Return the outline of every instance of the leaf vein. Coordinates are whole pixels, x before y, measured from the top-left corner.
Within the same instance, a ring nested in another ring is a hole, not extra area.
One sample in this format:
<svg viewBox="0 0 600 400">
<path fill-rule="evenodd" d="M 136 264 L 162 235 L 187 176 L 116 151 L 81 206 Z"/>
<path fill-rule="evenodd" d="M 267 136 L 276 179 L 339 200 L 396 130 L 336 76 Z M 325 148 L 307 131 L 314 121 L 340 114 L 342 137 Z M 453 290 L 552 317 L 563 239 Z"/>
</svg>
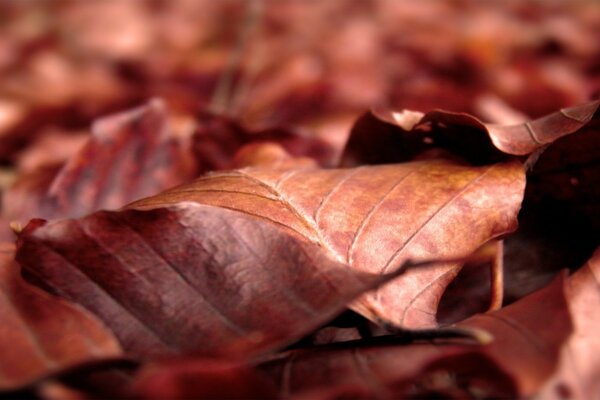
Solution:
<svg viewBox="0 0 600 400">
<path fill-rule="evenodd" d="M 386 263 L 382 269 L 382 273 L 385 273 L 394 262 L 395 260 L 402 252 L 427 225 L 437 216 L 456 200 L 470 188 L 488 174 L 493 169 L 495 165 L 492 165 L 477 177 L 469 182 L 454 195 L 443 204 L 422 223 L 394 253 Z"/>
<path fill-rule="evenodd" d="M 139 238 L 147 249 L 158 258 L 171 270 L 188 286 L 194 290 L 199 296 L 199 297 L 208 307 L 220 320 L 222 320 L 227 327 L 238 336 L 243 336 L 248 334 L 248 331 L 240 326 L 228 316 L 214 303 L 203 293 L 201 289 L 196 287 L 185 275 L 163 255 L 157 250 L 152 247 L 145 237 L 127 222 L 123 219 L 119 220 L 123 226 Z"/>
<path fill-rule="evenodd" d="M 532 127 L 530 123 L 531 122 L 525 122 L 524 125 L 530 137 L 535 143 L 540 145 L 545 144 L 539 140 Z"/>
<path fill-rule="evenodd" d="M 403 325 L 406 318 L 408 312 L 420 297 L 431 287 L 439 281 L 445 277 L 453 272 L 453 269 L 449 269 L 440 275 L 430 282 L 424 287 L 422 288 L 413 296 L 404 309 L 402 313 L 402 317 L 400 319 L 400 325 Z"/>
<path fill-rule="evenodd" d="M 152 336 L 159 342 L 172 352 L 176 351 L 171 344 L 167 342 L 152 328 L 146 325 L 140 318 L 130 311 L 128 309 L 121 301 L 88 274 L 68 257 L 58 250 L 43 241 L 38 242 L 41 246 L 45 247 L 60 258 L 65 261 L 66 265 L 83 275 L 89 282 L 91 284 L 105 294 L 111 301 L 115 305 L 123 310 L 135 320 Z M 57 293 L 62 293 L 62 296 L 68 299 L 71 297 L 65 294 L 64 291 L 51 285 L 55 289 Z M 47 280 L 43 280 L 48 284 L 49 284 Z"/>
<path fill-rule="evenodd" d="M 401 177 L 380 199 L 377 203 L 375 203 L 363 219 L 359 227 L 353 236 L 352 241 L 348 249 L 347 258 L 349 264 L 353 266 L 353 257 L 354 249 L 359 238 L 370 220 L 378 209 L 388 197 L 404 180 L 417 171 L 413 170 L 406 174 Z"/>
</svg>

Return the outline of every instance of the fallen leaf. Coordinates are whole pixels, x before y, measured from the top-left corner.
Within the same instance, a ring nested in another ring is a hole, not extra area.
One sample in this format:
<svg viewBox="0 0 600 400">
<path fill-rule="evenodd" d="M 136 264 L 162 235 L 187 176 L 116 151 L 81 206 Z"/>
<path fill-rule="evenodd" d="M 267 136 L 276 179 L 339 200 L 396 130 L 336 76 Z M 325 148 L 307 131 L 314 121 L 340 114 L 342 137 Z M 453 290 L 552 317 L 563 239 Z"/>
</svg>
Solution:
<svg viewBox="0 0 600 400">
<path fill-rule="evenodd" d="M 105 326 L 92 315 L 79 306 L 53 296 L 23 281 L 20 275 L 20 269 L 13 260 L 15 246 L 0 244 L 0 355 L 0 391 L 15 389 L 26 385 L 52 372 L 89 360 L 120 355 L 121 349 L 116 339 Z"/>
<path fill-rule="evenodd" d="M 285 228 L 308 242 L 317 243 L 332 257 L 356 270 L 379 274 L 390 272 L 407 260 L 446 259 L 468 255 L 489 240 L 514 230 L 524 187 L 524 174 L 521 165 L 515 162 L 482 167 L 469 167 L 442 159 L 404 164 L 329 170 L 311 168 L 284 170 L 265 168 L 251 168 L 208 175 L 194 182 L 134 203 L 129 208 L 146 209 L 168 206 L 183 202 L 194 202 L 235 210 Z M 369 318 L 382 318 L 403 326 L 418 327 L 435 325 L 435 309 L 445 288 L 459 271 L 457 263 L 449 263 L 425 270 L 409 271 L 390 285 L 355 302 L 351 307 Z"/>
<path fill-rule="evenodd" d="M 62 165 L 75 155 L 89 140 L 89 133 L 85 131 L 62 131 L 54 129 L 49 129 L 42 133 L 39 139 L 37 140 L 20 153 L 16 162 L 18 170 L 20 174 L 30 173 L 40 169 L 47 165 Z"/>
<path fill-rule="evenodd" d="M 99 209 L 114 209 L 136 199 L 153 194 L 182 182 L 190 177 L 192 169 L 177 144 L 169 138 L 165 104 L 159 100 L 152 100 L 145 106 L 98 120 L 92 128 L 92 136 L 82 149 L 73 156 L 63 166 L 43 168 L 25 176 L 3 195 L 3 211 L 6 218 L 24 224 L 33 217 L 46 218 L 77 217 Z"/>
<path fill-rule="evenodd" d="M 144 399 L 236 399 L 248 398 L 263 399 L 275 399 L 277 393 L 275 385 L 265 376 L 261 372 L 243 364 L 220 360 L 191 358 L 193 359 L 177 359 L 150 364 L 145 367 L 137 374 L 136 379 L 129 391 L 135 398 Z"/>
<path fill-rule="evenodd" d="M 343 310 L 349 301 L 395 276 L 399 271 L 384 276 L 353 270 L 329 258 L 318 246 L 289 235 L 276 226 L 242 213 L 191 202 L 182 203 L 146 210 L 127 209 L 116 212 L 101 211 L 81 219 L 49 222 L 34 219 L 20 235 L 17 257 L 29 279 L 52 292 L 82 305 L 102 319 L 112 330 L 129 353 L 141 357 L 186 351 L 208 356 L 246 357 L 290 344 L 318 327 Z"/>
<path fill-rule="evenodd" d="M 187 391 L 188 397 L 260 396 L 254 390 L 262 386 L 247 358 L 278 358 L 273 352 L 295 350 L 297 360 L 278 372 L 292 384 L 290 398 L 594 398 L 599 393 L 595 309 L 598 285 L 586 267 L 583 279 L 568 293 L 577 333 L 562 343 L 561 367 L 539 394 L 531 391 L 556 363 L 557 345 L 569 327 L 556 326 L 565 319 L 558 289 L 542 308 L 532 303 L 517 326 L 541 343 L 513 341 L 502 321 L 489 322 L 498 333 L 501 350 L 436 341 L 434 345 L 409 343 L 403 335 L 385 347 L 372 337 L 389 326 L 378 319 L 402 320 L 409 327 L 444 325 L 459 322 L 490 306 L 486 259 L 459 257 L 468 264 L 460 268 L 457 261 L 412 270 L 392 286 L 360 298 L 363 315 L 343 309 L 343 313 L 322 325 L 316 321 L 333 309 L 341 311 L 349 293 L 335 294 L 318 273 L 296 271 L 299 283 L 315 286 L 300 293 L 310 303 L 331 292 L 331 300 L 317 305 L 316 319 L 301 313 L 282 294 L 283 287 L 303 288 L 286 277 L 287 266 L 303 265 L 303 258 L 292 259 L 303 248 L 316 259 L 338 257 L 339 276 L 364 275 L 363 284 L 376 277 L 399 249 L 399 263 L 404 259 L 464 256 L 492 236 L 505 243 L 504 306 L 550 283 L 560 268 L 574 271 L 586 262 L 600 243 L 600 15 L 597 1 L 415 2 L 393 0 L 303 2 L 295 0 L 154 0 L 144 2 L 0 1 L 0 244 L 21 237 L 21 257 L 29 260 L 28 283 L 68 289 L 70 298 L 92 303 L 133 348 L 141 331 L 138 356 L 130 367 L 106 364 L 107 358 L 86 360 L 35 379 L 34 383 L 0 393 L 0 398 L 82 399 L 83 398 L 173 397 Z M 281 178 L 281 188 L 266 187 L 231 176 L 227 184 L 212 189 L 205 181 L 200 190 L 222 190 L 188 202 L 190 192 L 154 209 L 114 209 L 210 171 L 242 169 Z M 168 104 L 169 115 L 146 104 L 139 128 L 131 121 L 99 139 L 90 137 L 89 126 L 98 117 L 130 108 L 155 97 Z M 194 311 L 200 294 L 232 309 L 237 324 L 251 319 L 250 333 L 239 340 L 210 317 Z M 272 251 L 255 228 L 241 233 L 260 250 L 255 259 L 235 236 L 238 225 L 222 227 L 236 219 L 278 230 Z M 167 254 L 174 265 L 205 284 L 199 292 L 188 288 L 155 254 Z M 182 358 L 165 362 L 161 343 L 154 345 L 144 328 L 155 327 Z M 320 191 L 343 179 L 341 170 L 319 170 L 319 167 L 353 168 L 375 163 L 383 169 L 361 168 L 328 197 Z M 254 274 L 267 269 L 276 275 L 247 301 Z M 179 207 L 204 210 L 199 219 L 218 216 L 227 223 L 184 220 Z M 340 167 L 339 160 L 354 120 L 372 106 L 381 107 L 357 125 Z M 94 285 L 43 244 L 75 259 L 79 268 L 105 286 Z M 126 311 L 108 300 L 98 288 L 119 288 L 111 292 L 130 307 Z M 145 371 L 134 392 L 125 390 L 134 367 Z M 224 346 L 196 360 L 192 346 Z M 35 215 L 46 219 L 77 218 L 76 220 L 44 223 L 36 219 L 23 233 L 22 228 Z M 74 154 L 84 139 L 103 151 Z M 274 331 L 264 344 L 255 345 L 253 333 Z M 53 185 L 70 158 L 72 167 L 60 185 Z M 123 220 L 143 230 L 142 240 L 122 225 Z M 205 323 L 195 336 L 190 321 L 197 317 Z M 316 344 L 329 344 L 327 350 L 296 351 Z M 138 324 L 122 315 L 134 313 L 149 322 Z M 55 329 L 56 343 L 73 336 Z M 373 373 L 369 357 L 384 360 Z M 491 304 L 499 305 L 497 279 Z M 122 137 L 136 136 L 130 150 Z M 108 207 L 114 212 L 84 216 Z M 303 365 L 304 355 L 319 354 Z M 525 179 L 516 161 L 524 162 Z M 237 359 L 206 360 L 205 356 Z"/>
<path fill-rule="evenodd" d="M 510 126 L 485 124 L 466 114 L 435 111 L 426 114 L 408 111 L 399 112 L 375 111 L 362 117 L 355 125 L 343 157 L 342 165 L 353 165 L 364 162 L 375 164 L 411 160 L 432 149 L 443 148 L 476 164 L 485 164 L 534 150 L 535 156 L 528 161 L 527 186 L 520 218 L 520 230 L 506 240 L 506 300 L 511 302 L 547 284 L 561 268 L 575 269 L 590 256 L 600 237 L 600 220 L 597 213 L 598 183 L 600 171 L 595 161 L 600 155 L 597 137 L 599 100 L 566 109 L 527 123 Z M 542 144 L 536 144 L 534 138 Z"/>
<path fill-rule="evenodd" d="M 203 173 L 215 170 L 231 169 L 234 165 L 234 156 L 243 146 L 251 143 L 258 144 L 269 142 L 273 142 L 281 146 L 291 155 L 297 157 L 311 157 L 322 165 L 331 165 L 335 154 L 334 149 L 327 143 L 317 138 L 312 137 L 302 131 L 280 128 L 275 128 L 252 131 L 247 129 L 232 119 L 204 112 L 198 118 L 198 127 L 194 135 L 194 149 L 199 165 L 199 170 Z"/>
<path fill-rule="evenodd" d="M 508 155 L 523 156 L 531 153 L 567 135 L 572 134 L 585 127 L 599 116 L 600 100 L 587 103 L 564 109 L 540 118 L 520 124 L 512 125 L 487 124 L 468 114 L 437 110 L 425 114 L 406 110 L 399 112 L 381 109 L 376 109 L 364 115 L 355 123 L 342 156 L 341 165 L 350 166 L 364 163 L 375 164 L 409 161 L 428 149 L 442 147 L 476 164 L 498 162 Z"/>
<path fill-rule="evenodd" d="M 306 157 L 293 157 L 281 146 L 273 142 L 259 142 L 246 145 L 239 149 L 233 158 L 232 163 L 235 168 L 254 167 L 270 167 L 280 169 L 288 169 L 299 168 L 316 167 L 317 163 L 313 159 Z"/>
<path fill-rule="evenodd" d="M 546 147 L 529 169 L 527 176 L 527 185 L 522 208 L 519 217 L 520 228 L 518 233 L 506 239 L 506 298 L 514 300 L 546 284 L 560 269 L 567 268 L 574 271 L 589 259 L 600 242 L 600 213 L 598 213 L 598 200 L 600 196 L 600 166 L 597 161 L 600 157 L 600 118 L 595 118 L 575 133 L 560 138 Z"/>
<path fill-rule="evenodd" d="M 551 399 L 587 399 L 594 394 L 600 393 L 600 382 L 598 378 L 600 371 L 600 361 L 597 356 L 600 349 L 600 337 L 597 333 L 597 327 L 600 320 L 600 313 L 598 309 L 600 302 L 600 248 L 587 263 L 570 277 L 566 286 L 566 296 L 569 310 L 573 320 L 574 331 L 561 350 L 559 366 L 555 373 L 540 392 L 540 398 Z"/>
<path fill-rule="evenodd" d="M 396 398 L 410 396 L 420 397 L 445 394 L 449 398 L 458 390 L 462 395 L 457 398 L 476 396 L 484 398 L 507 397 L 527 397 L 533 395 L 553 372 L 558 360 L 561 347 L 571 334 L 571 323 L 564 293 L 565 280 L 562 275 L 549 286 L 501 310 L 474 316 L 456 325 L 459 328 L 483 329 L 493 336 L 493 342 L 484 345 L 453 343 L 403 343 L 401 338 L 377 337 L 367 341 L 354 341 L 335 345 L 293 350 L 277 359 L 264 363 L 260 368 L 271 376 L 280 387 L 280 397 L 302 397 L 306 391 L 323 392 L 323 396 L 313 397 L 327 399 L 329 391 L 346 388 L 357 388 L 367 393 L 366 397 Z"/>
</svg>

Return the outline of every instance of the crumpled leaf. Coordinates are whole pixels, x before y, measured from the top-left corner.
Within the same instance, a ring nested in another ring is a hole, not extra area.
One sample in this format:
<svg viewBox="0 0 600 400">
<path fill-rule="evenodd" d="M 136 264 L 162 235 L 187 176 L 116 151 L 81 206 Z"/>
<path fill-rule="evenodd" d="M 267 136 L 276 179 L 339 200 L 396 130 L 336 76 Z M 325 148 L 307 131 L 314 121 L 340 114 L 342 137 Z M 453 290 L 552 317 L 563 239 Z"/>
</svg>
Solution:
<svg viewBox="0 0 600 400">
<path fill-rule="evenodd" d="M 580 269 L 569 278 L 565 291 L 569 310 L 573 320 L 574 331 L 561 350 L 559 367 L 556 372 L 541 391 L 540 397 L 549 399 L 556 398 L 585 399 L 590 398 L 590 394 L 600 394 L 600 382 L 598 378 L 600 371 L 600 361 L 597 356 L 600 351 L 600 337 L 597 332 L 597 327 L 600 320 L 600 312 L 598 308 L 600 301 L 600 249 L 597 249 L 592 258 Z"/>
<path fill-rule="evenodd" d="M 600 166 L 597 162 L 600 158 L 600 118 L 596 118 L 573 134 L 565 136 L 548 145 L 527 172 L 527 186 L 522 209 L 519 216 L 520 228 L 518 232 L 506 240 L 506 295 L 509 300 L 521 297 L 529 292 L 546 284 L 559 269 L 568 268 L 574 271 L 589 259 L 600 242 L 600 213 L 598 213 L 598 200 L 600 196 Z"/>
<path fill-rule="evenodd" d="M 600 195 L 600 189 L 597 184 L 600 180 L 600 167 L 597 162 L 600 156 L 600 117 L 585 128 L 580 130 L 577 135 L 567 136 L 551 144 L 538 159 L 528 175 L 529 181 L 528 195 L 535 207 L 540 205 L 544 200 L 552 199 L 563 204 L 570 209 L 573 214 L 589 218 L 594 229 L 600 232 L 600 218 L 597 213 L 597 205 L 596 201 Z"/>
<path fill-rule="evenodd" d="M 260 368 L 271 376 L 279 386 L 281 398 L 297 394 L 299 399 L 307 390 L 318 395 L 312 398 L 328 399 L 330 392 L 349 388 L 368 397 L 394 398 L 412 396 L 420 398 L 436 394 L 451 398 L 462 398 L 474 396 L 484 398 L 508 397 L 510 398 L 532 396 L 553 372 L 559 357 L 561 347 L 571 334 L 571 323 L 563 289 L 565 285 L 564 277 L 559 277 L 549 286 L 499 311 L 474 316 L 456 325 L 456 327 L 483 329 L 492 335 L 494 340 L 486 345 L 451 343 L 424 343 L 402 344 L 399 339 L 375 338 L 369 343 L 353 342 L 339 343 L 334 347 L 319 347 L 291 351 L 281 358 L 263 364 Z"/>
<path fill-rule="evenodd" d="M 0 391 L 12 389 L 23 386 L 47 374 L 90 359 L 121 355 L 121 349 L 116 339 L 106 327 L 92 315 L 80 307 L 51 295 L 23 281 L 19 273 L 19 268 L 13 260 L 14 246 L 1 244 L 0 250 Z"/>
<path fill-rule="evenodd" d="M 384 276 L 353 270 L 331 259 L 317 246 L 285 233 L 278 227 L 242 213 L 191 202 L 180 203 L 142 211 L 131 208 L 116 212 L 101 211 L 81 219 L 49 222 L 34 219 L 20 235 L 17 257 L 29 279 L 51 291 L 82 305 L 102 319 L 112 330 L 129 353 L 140 357 L 186 351 L 208 356 L 246 357 L 289 344 L 315 329 L 342 311 L 350 300 L 396 276 L 399 270 Z"/>
<path fill-rule="evenodd" d="M 502 160 L 507 155 L 524 156 L 544 147 L 564 136 L 572 134 L 583 128 L 599 115 L 600 99 L 561 110 L 535 120 L 515 125 L 503 125 L 484 123 L 477 118 L 468 114 L 437 110 L 426 113 L 406 110 L 399 112 L 380 109 L 376 109 L 362 116 L 354 125 L 342 157 L 341 165 L 350 166 L 363 163 L 376 164 L 409 161 L 428 149 L 442 147 L 477 164 L 485 164 Z"/>
<path fill-rule="evenodd" d="M 6 218 L 24 224 L 31 218 L 59 218 L 81 216 L 99 209 L 113 209 L 139 198 L 150 195 L 183 182 L 190 177 L 193 170 L 175 141 L 170 137 L 165 104 L 160 100 L 154 99 L 144 106 L 96 121 L 92 128 L 92 136 L 82 149 L 60 168 L 44 168 L 25 176 L 3 195 L 3 211 Z"/>
<path fill-rule="evenodd" d="M 140 209 L 163 207 L 190 201 L 235 210 L 285 228 L 308 242 L 317 243 L 332 257 L 356 270 L 382 274 L 393 270 L 407 260 L 443 259 L 468 255 L 489 240 L 514 230 L 524 188 L 524 174 L 521 165 L 515 162 L 479 167 L 471 167 L 444 160 L 431 160 L 420 162 L 383 166 L 325 170 L 312 168 L 281 170 L 266 168 L 251 168 L 208 175 L 194 182 L 134 203 L 129 207 Z M 353 303 L 352 308 L 369 318 L 381 318 L 408 327 L 435 326 L 435 309 L 445 288 L 458 272 L 458 263 L 448 263 L 423 270 L 409 271 L 390 285 Z"/>
<path fill-rule="evenodd" d="M 485 124 L 465 114 L 436 111 L 425 114 L 407 111 L 400 113 L 374 111 L 364 116 L 356 123 L 343 157 L 342 165 L 353 165 L 358 162 L 379 163 L 412 160 L 435 148 L 443 148 L 476 164 L 485 164 L 512 157 L 495 146 L 491 136 L 502 139 L 499 143 L 529 147 L 527 151 L 538 148 L 528 161 L 527 187 L 520 217 L 520 230 L 507 239 L 505 256 L 506 274 L 505 298 L 510 302 L 546 285 L 559 270 L 566 267 L 575 269 L 590 256 L 600 239 L 600 220 L 597 205 L 600 169 L 595 161 L 600 155 L 598 136 L 599 116 L 599 100 L 559 111 L 529 123 L 542 145 L 538 145 L 530 139 L 527 124 L 509 126 Z M 514 148 L 508 146 L 503 150 L 517 154 Z"/>
</svg>

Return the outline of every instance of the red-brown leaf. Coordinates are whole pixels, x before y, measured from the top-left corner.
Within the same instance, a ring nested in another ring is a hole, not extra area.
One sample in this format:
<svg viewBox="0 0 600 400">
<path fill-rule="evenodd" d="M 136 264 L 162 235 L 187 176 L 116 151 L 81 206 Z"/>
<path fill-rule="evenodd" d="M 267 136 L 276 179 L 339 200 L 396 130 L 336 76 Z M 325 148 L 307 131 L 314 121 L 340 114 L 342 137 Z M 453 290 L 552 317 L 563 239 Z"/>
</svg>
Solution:
<svg viewBox="0 0 600 400">
<path fill-rule="evenodd" d="M 527 123 L 508 126 L 484 123 L 475 117 L 468 114 L 437 110 L 425 114 L 411 111 L 394 112 L 387 110 L 375 110 L 362 116 L 354 125 L 342 157 L 342 165 L 351 166 L 362 163 L 375 164 L 408 161 L 428 149 L 440 147 L 447 149 L 473 162 L 480 164 L 500 161 L 505 154 L 521 156 L 529 154 L 565 136 L 578 131 L 599 115 L 600 101 L 594 101 L 558 111 Z"/>
<path fill-rule="evenodd" d="M 532 396 L 553 372 L 557 362 L 561 347 L 571 333 L 571 323 L 563 289 L 565 280 L 561 277 L 549 286 L 499 311 L 475 316 L 456 326 L 483 329 L 492 334 L 495 340 L 489 344 L 481 346 L 470 344 L 433 344 L 419 343 L 407 345 L 389 343 L 384 345 L 349 342 L 345 348 L 333 349 L 321 348 L 293 350 L 282 359 L 269 362 L 261 366 L 279 383 L 282 397 L 318 389 L 324 396 L 315 398 L 330 398 L 324 389 L 361 388 L 371 396 L 381 396 L 385 398 L 396 398 L 410 395 L 421 397 L 435 393 L 451 393 L 464 389 L 460 398 L 478 393 L 483 397 L 511 397 Z"/>
<path fill-rule="evenodd" d="M 562 348 L 559 367 L 554 375 L 545 386 L 541 392 L 542 398 L 555 398 L 588 399 L 590 395 L 600 393 L 600 382 L 598 378 L 600 374 L 600 361 L 598 357 L 600 350 L 600 336 L 597 329 L 600 318 L 600 311 L 598 306 L 600 302 L 600 249 L 597 249 L 592 258 L 579 270 L 569 278 L 566 288 L 566 295 L 569 310 L 573 319 L 574 331 L 569 339 Z"/>
<path fill-rule="evenodd" d="M 276 386 L 265 376 L 247 365 L 232 362 L 209 359 L 176 359 L 148 365 L 140 371 L 131 389 L 131 393 L 135 398 L 160 400 L 170 399 L 275 399 L 277 393 Z"/>
<path fill-rule="evenodd" d="M 99 209 L 113 209 L 139 198 L 154 194 L 181 183 L 190 177 L 192 170 L 177 143 L 170 137 L 165 104 L 156 99 L 141 107 L 96 121 L 92 128 L 92 136 L 79 152 L 59 169 L 47 168 L 24 176 L 3 197 L 3 211 L 7 219 L 16 220 L 24 224 L 31 218 L 60 218 L 80 216 Z"/>
<path fill-rule="evenodd" d="M 389 272 L 408 259 L 436 259 L 466 256 L 488 240 L 514 230 L 524 187 L 524 174 L 520 163 L 507 163 L 478 168 L 466 166 L 443 160 L 431 160 L 422 162 L 351 169 L 322 170 L 311 168 L 287 170 L 251 168 L 208 175 L 194 182 L 132 204 L 131 208 L 151 209 L 190 201 L 235 210 L 285 228 L 308 242 L 317 243 L 334 258 L 357 270 L 380 274 Z M 353 304 L 353 308 L 370 318 L 380 317 L 405 326 L 414 327 L 435 325 L 435 309 L 445 288 L 458 272 L 457 263 L 450 263 L 425 270 L 411 271 L 376 293 L 367 295 Z"/>
<path fill-rule="evenodd" d="M 506 273 L 507 281 L 506 292 L 508 300 L 518 298 L 546 284 L 558 270 L 565 268 L 575 270 L 589 259 L 600 242 L 600 214 L 597 209 L 600 192 L 600 118 L 596 118 L 573 134 L 562 137 L 546 147 L 527 174 L 527 185 L 522 209 L 519 216 L 520 230 L 506 240 Z"/>
<path fill-rule="evenodd" d="M 39 220 L 32 221 L 21 234 L 17 257 L 30 279 L 56 293 L 82 305 L 100 317 L 114 332 L 126 350 L 135 355 L 142 356 L 188 351 L 211 356 L 225 355 L 243 357 L 286 345 L 304 336 L 343 310 L 350 300 L 393 277 L 352 270 L 328 257 L 317 245 L 299 240 L 275 226 L 242 213 L 191 202 L 180 203 L 144 211 L 129 209 L 118 212 L 99 212 L 78 220 L 68 220 L 45 223 Z"/>
<path fill-rule="evenodd" d="M 121 351 L 117 341 L 101 322 L 80 307 L 50 295 L 23 281 L 19 273 L 19 268 L 13 260 L 14 246 L 0 245 L 0 391 L 23 386 L 47 374 L 89 359 L 119 355 Z"/>
<path fill-rule="evenodd" d="M 201 173 L 216 170 L 230 169 L 234 165 L 234 156 L 239 149 L 250 143 L 257 143 L 274 142 L 280 145 L 293 156 L 311 157 L 322 165 L 331 165 L 335 152 L 331 145 L 322 140 L 310 136 L 302 131 L 280 128 L 275 128 L 256 131 L 250 131 L 232 119 L 203 112 L 198 118 L 198 128 L 194 135 L 194 148 Z"/>
</svg>

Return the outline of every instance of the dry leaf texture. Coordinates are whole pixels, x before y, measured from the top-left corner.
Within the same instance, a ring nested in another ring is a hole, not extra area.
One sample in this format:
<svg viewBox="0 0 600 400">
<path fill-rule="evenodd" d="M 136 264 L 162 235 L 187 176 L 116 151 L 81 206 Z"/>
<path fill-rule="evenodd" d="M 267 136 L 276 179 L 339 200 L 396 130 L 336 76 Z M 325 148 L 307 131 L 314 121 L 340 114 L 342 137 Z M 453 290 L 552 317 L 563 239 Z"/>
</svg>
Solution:
<svg viewBox="0 0 600 400">
<path fill-rule="evenodd" d="M 14 246 L 0 245 L 0 339 L 0 390 L 13 389 L 27 384 L 49 373 L 90 359 L 120 355 L 121 349 L 116 339 L 104 325 L 84 309 L 51 295 L 23 281 L 20 275 L 20 269 L 13 260 Z"/>
<path fill-rule="evenodd" d="M 178 184 L 190 178 L 191 169 L 184 155 L 169 135 L 166 106 L 161 100 L 156 99 L 138 108 L 98 120 L 92 127 L 92 135 L 88 141 L 59 171 L 43 169 L 40 174 L 27 175 L 3 195 L 4 214 L 11 220 L 16 220 L 24 224 L 31 218 L 60 218 L 81 216 L 99 209 L 113 209 L 139 198 L 153 194 Z M 48 175 L 57 174 L 50 180 Z"/>
<path fill-rule="evenodd" d="M 307 169 L 280 170 L 264 168 L 253 168 L 207 175 L 194 182 L 132 204 L 129 208 L 148 209 L 190 201 L 238 211 L 286 228 L 309 242 L 318 244 L 332 257 L 356 270 L 379 274 L 390 272 L 407 260 L 443 259 L 468 255 L 488 240 L 516 229 L 516 219 L 524 189 L 524 174 L 521 165 L 515 162 L 479 167 L 466 166 L 443 160 L 431 160 L 404 164 L 329 170 Z M 445 288 L 459 270 L 455 262 L 422 270 L 410 271 L 375 294 L 370 294 L 353 304 L 353 308 L 370 318 L 379 317 L 406 327 L 435 326 L 435 309 Z"/>
<path fill-rule="evenodd" d="M 313 390 L 314 398 L 331 398 L 329 390 L 333 392 L 347 388 L 352 393 L 366 393 L 366 397 L 398 398 L 411 395 L 421 397 L 435 393 L 453 398 L 451 390 L 465 390 L 459 398 L 479 395 L 485 397 L 508 397 L 531 396 L 553 372 L 562 346 L 568 338 L 571 331 L 571 322 L 564 291 L 565 281 L 562 275 L 549 286 L 499 311 L 477 315 L 458 324 L 457 327 L 482 329 L 493 335 L 493 341 L 486 345 L 442 343 L 419 343 L 407 345 L 382 338 L 375 338 L 369 343 L 357 341 L 340 344 L 338 349 L 325 347 L 293 350 L 284 357 L 264 364 L 261 368 L 269 373 L 279 385 L 281 398 Z"/>
<path fill-rule="evenodd" d="M 186 351 L 213 356 L 245 357 L 289 344 L 315 329 L 343 310 L 350 300 L 393 277 L 351 270 L 331 259 L 314 244 L 299 240 L 275 226 L 238 212 L 190 202 L 143 211 L 130 209 L 117 212 L 98 212 L 82 219 L 51 222 L 32 221 L 21 235 L 17 258 L 31 280 L 66 298 L 83 305 L 101 318 L 131 354 L 145 356 Z"/>
</svg>

